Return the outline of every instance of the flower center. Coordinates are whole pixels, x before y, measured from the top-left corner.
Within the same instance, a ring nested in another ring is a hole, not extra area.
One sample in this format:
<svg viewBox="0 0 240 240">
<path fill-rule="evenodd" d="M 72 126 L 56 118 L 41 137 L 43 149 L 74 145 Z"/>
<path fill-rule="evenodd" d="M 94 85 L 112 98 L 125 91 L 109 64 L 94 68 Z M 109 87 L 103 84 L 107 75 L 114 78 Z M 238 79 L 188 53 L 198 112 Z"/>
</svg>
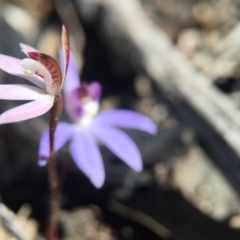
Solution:
<svg viewBox="0 0 240 240">
<path fill-rule="evenodd" d="M 87 101 L 84 103 L 83 101 L 83 111 L 84 111 L 78 122 L 79 127 L 84 128 L 88 128 L 91 124 L 94 118 L 98 112 L 99 108 L 99 102 L 91 100 L 92 101 Z"/>
</svg>

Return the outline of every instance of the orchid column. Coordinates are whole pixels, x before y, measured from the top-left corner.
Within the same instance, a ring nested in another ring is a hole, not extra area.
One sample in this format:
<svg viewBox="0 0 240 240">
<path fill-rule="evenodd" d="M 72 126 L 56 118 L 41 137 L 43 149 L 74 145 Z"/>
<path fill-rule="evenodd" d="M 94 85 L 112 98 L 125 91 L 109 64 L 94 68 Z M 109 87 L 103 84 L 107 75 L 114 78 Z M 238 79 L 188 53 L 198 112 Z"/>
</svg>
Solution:
<svg viewBox="0 0 240 240">
<path fill-rule="evenodd" d="M 11 109 L 5 112 L 0 115 L 0 124 L 12 123 L 30 119 L 41 115 L 50 110 L 49 151 L 49 163 L 48 168 L 51 198 L 50 215 L 48 236 L 48 240 L 57 240 L 57 227 L 59 204 L 59 196 L 58 185 L 54 152 L 54 134 L 62 108 L 62 98 L 61 91 L 65 78 L 68 66 L 69 58 L 69 42 L 66 28 L 63 25 L 62 30 L 62 43 L 64 55 L 64 73 L 62 74 L 59 66 L 53 58 L 45 54 L 39 52 L 35 49 L 24 44 L 20 44 L 22 51 L 29 57 L 22 60 L 0 54 L 0 69 L 8 73 L 27 79 L 38 87 L 21 84 L 12 84 L 0 85 L 0 99 L 11 100 L 31 100 L 31 102 L 27 103 Z"/>
</svg>

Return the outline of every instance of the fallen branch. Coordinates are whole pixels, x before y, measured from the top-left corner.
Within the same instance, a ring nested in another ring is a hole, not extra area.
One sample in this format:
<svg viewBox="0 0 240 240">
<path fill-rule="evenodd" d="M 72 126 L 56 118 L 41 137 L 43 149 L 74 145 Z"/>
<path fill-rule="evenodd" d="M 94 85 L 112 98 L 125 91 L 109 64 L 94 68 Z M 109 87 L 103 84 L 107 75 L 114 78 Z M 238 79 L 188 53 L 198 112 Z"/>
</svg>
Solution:
<svg viewBox="0 0 240 240">
<path fill-rule="evenodd" d="M 19 240 L 29 240 L 21 231 L 21 230 L 17 224 L 16 224 L 15 220 L 15 216 L 12 211 L 10 211 L 0 200 L 0 216 L 2 220 L 2 224 L 5 229 L 11 234 Z"/>
<path fill-rule="evenodd" d="M 122 1 L 98 0 L 113 12 L 112 16 L 118 18 L 116 22 L 120 23 L 120 27 L 124 32 L 136 45 L 143 56 L 146 70 L 148 73 L 165 91 L 174 90 L 176 95 L 180 95 L 188 100 L 190 104 L 208 120 L 238 154 L 240 157 L 240 112 L 234 101 L 231 100 L 212 85 L 210 80 L 205 76 L 196 70 L 193 66 L 172 44 L 166 35 L 148 19 L 141 6 L 139 0 L 124 0 Z"/>
<path fill-rule="evenodd" d="M 109 40 L 109 44 L 117 46 L 114 42 L 120 41 L 124 38 L 129 40 L 130 44 L 139 51 L 140 57 L 134 59 L 143 71 L 154 81 L 165 98 L 174 109 L 174 114 L 178 114 L 183 122 L 194 128 L 198 136 L 201 136 L 204 143 L 207 147 L 214 160 L 225 173 L 240 193 L 240 175 L 237 167 L 239 163 L 240 149 L 240 112 L 236 103 L 215 87 L 205 75 L 195 69 L 192 63 L 181 54 L 164 32 L 149 19 L 144 10 L 139 0 L 124 0 L 120 1 L 104 0 L 91 0 L 90 2 L 99 6 L 104 9 L 104 17 L 102 25 L 99 26 Z"/>
</svg>

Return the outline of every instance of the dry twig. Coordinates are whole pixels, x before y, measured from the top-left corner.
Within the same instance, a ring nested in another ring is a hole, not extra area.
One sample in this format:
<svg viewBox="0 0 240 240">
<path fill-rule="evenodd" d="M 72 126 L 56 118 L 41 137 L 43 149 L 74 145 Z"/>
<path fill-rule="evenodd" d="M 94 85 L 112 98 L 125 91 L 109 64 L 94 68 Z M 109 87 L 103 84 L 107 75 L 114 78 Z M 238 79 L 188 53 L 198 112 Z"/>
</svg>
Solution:
<svg viewBox="0 0 240 240">
<path fill-rule="evenodd" d="M 2 224 L 5 229 L 11 234 L 19 240 L 29 240 L 22 232 L 20 228 L 16 223 L 15 220 L 15 216 L 12 211 L 10 211 L 0 200 L 0 216 L 2 219 Z"/>
</svg>

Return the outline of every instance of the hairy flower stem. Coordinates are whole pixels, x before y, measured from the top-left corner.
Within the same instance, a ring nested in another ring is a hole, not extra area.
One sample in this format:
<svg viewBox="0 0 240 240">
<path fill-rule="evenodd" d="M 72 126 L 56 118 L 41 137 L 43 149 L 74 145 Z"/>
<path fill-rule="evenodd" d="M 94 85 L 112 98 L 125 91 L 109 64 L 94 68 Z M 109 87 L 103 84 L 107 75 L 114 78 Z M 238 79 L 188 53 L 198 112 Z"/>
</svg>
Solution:
<svg viewBox="0 0 240 240">
<path fill-rule="evenodd" d="M 62 110 L 62 97 L 61 93 L 60 93 L 56 96 L 54 105 L 52 108 L 50 112 L 50 118 L 49 125 L 50 129 L 49 134 L 49 142 L 50 156 L 48 164 L 48 174 L 49 178 L 50 194 L 50 212 L 48 229 L 47 236 L 47 240 L 57 240 L 58 238 L 58 224 L 60 208 L 60 194 L 57 170 L 55 155 L 54 146 L 54 134 L 57 126 L 58 120 Z"/>
</svg>

